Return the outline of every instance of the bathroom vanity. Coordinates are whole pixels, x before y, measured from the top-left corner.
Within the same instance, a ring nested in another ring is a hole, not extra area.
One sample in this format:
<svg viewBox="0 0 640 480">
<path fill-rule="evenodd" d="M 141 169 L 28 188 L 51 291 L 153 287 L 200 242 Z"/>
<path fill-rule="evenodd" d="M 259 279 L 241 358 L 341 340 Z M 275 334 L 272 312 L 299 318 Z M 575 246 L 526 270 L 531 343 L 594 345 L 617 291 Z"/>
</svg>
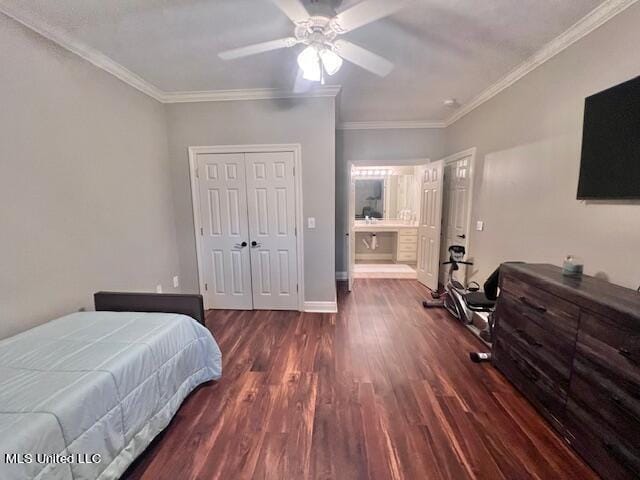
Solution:
<svg viewBox="0 0 640 480">
<path fill-rule="evenodd" d="M 417 259 L 417 244 L 418 228 L 417 223 L 400 222 L 396 220 L 378 220 L 373 223 L 367 223 L 363 220 L 355 220 L 353 228 L 354 234 L 362 233 L 369 234 L 377 234 L 390 233 L 394 238 L 393 246 L 391 250 L 392 254 L 390 260 L 401 263 L 416 263 Z"/>
</svg>

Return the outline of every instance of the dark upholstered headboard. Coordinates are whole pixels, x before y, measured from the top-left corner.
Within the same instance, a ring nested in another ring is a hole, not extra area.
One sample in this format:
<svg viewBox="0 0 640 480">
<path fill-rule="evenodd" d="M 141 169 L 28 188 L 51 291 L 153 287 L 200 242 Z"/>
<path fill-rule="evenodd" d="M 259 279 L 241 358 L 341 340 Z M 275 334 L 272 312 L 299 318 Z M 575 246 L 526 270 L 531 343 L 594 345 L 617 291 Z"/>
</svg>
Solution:
<svg viewBox="0 0 640 480">
<path fill-rule="evenodd" d="M 118 292 L 98 292 L 94 294 L 94 303 L 96 311 L 122 311 L 145 312 L 177 313 L 187 315 L 204 325 L 205 323 L 205 316 L 203 304 L 203 297 L 198 294 L 168 294 L 146 293 Z"/>
</svg>

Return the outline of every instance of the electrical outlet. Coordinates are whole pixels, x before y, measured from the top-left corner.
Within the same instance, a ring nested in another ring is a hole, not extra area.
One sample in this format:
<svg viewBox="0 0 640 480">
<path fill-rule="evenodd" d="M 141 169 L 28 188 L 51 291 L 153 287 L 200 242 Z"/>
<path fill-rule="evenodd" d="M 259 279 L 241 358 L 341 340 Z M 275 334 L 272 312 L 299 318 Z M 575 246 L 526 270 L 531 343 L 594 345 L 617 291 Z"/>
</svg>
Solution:
<svg viewBox="0 0 640 480">
<path fill-rule="evenodd" d="M 476 226 L 476 230 L 479 231 L 483 231 L 484 229 L 484 222 L 482 221 L 477 221 Z"/>
<path fill-rule="evenodd" d="M 162 285 L 160 284 L 159 283 L 156 287 L 156 293 L 162 293 Z"/>
<path fill-rule="evenodd" d="M 179 286 L 179 278 L 178 276 L 174 276 L 173 279 L 173 286 L 174 288 L 178 288 Z"/>
</svg>

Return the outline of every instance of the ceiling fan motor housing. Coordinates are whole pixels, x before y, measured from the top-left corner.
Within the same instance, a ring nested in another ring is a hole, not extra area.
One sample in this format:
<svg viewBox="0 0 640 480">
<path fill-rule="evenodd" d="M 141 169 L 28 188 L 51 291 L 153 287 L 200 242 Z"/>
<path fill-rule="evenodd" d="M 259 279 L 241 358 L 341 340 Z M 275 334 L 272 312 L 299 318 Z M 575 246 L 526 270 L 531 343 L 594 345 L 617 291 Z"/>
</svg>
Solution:
<svg viewBox="0 0 640 480">
<path fill-rule="evenodd" d="M 312 16 L 307 21 L 296 24 L 295 32 L 295 36 L 298 42 L 308 45 L 315 45 L 327 47 L 333 49 L 334 47 L 333 42 L 338 35 L 338 32 L 334 30 L 331 18 L 323 16 Z"/>
</svg>

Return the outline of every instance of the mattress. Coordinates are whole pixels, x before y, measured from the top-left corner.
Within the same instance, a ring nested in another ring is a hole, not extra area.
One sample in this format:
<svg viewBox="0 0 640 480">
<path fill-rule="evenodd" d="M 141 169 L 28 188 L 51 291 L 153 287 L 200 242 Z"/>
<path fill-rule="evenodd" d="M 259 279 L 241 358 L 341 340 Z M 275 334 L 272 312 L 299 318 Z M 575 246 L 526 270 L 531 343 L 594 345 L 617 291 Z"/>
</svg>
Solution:
<svg viewBox="0 0 640 480">
<path fill-rule="evenodd" d="M 221 352 L 210 332 L 190 317 L 174 314 L 118 312 L 81 312 L 65 316 L 0 342 L 0 479 L 118 479 L 130 464 L 167 425 L 187 396 L 198 384 L 221 377 Z"/>
</svg>

